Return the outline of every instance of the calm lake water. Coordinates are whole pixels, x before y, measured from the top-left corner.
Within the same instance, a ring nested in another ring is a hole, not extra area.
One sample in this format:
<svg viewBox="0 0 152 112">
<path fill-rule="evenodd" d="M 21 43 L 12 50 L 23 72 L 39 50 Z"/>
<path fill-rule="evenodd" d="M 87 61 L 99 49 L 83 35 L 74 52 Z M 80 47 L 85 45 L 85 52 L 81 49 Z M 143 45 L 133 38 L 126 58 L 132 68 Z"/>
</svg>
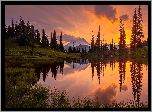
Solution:
<svg viewBox="0 0 152 112">
<path fill-rule="evenodd" d="M 36 68 L 36 74 L 35 74 L 38 78 L 38 82 L 36 83 L 40 83 L 45 86 L 50 86 L 51 88 L 55 87 L 59 90 L 66 90 L 67 93 L 70 98 L 74 97 L 76 98 L 81 97 L 79 98 L 88 97 L 92 99 L 93 99 L 96 95 L 101 102 L 106 101 L 106 102 L 117 101 L 131 101 L 129 100 L 148 102 L 148 65 L 143 64 L 134 62 L 126 61 L 121 61 L 117 62 L 113 60 L 109 60 L 107 61 L 105 60 L 101 62 L 97 60 L 88 61 L 86 58 L 86 60 L 80 59 L 82 60 L 78 60 L 70 62 L 58 62 L 51 64 L 43 65 L 40 67 Z"/>
</svg>

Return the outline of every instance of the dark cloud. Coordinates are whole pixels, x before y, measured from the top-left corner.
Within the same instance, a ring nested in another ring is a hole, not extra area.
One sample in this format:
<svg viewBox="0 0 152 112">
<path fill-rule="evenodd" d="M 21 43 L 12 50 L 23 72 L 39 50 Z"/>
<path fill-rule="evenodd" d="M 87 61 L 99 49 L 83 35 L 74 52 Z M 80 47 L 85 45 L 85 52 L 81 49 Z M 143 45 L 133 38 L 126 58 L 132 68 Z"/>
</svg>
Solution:
<svg viewBox="0 0 152 112">
<path fill-rule="evenodd" d="M 118 19 L 115 17 L 117 12 L 116 13 L 116 9 L 109 5 L 95 5 L 94 12 L 97 17 L 104 16 L 108 19 L 112 21 L 113 22 L 114 22 Z"/>
<path fill-rule="evenodd" d="M 114 99 L 112 98 L 116 96 L 116 92 L 115 89 L 117 86 L 113 84 L 110 85 L 110 86 L 105 89 L 98 88 L 95 92 L 95 96 L 99 98 L 98 99 L 101 103 L 105 102 L 109 103 Z"/>
<path fill-rule="evenodd" d="M 127 91 L 128 89 L 129 88 L 125 85 L 124 84 L 121 88 L 121 90 Z"/>
<path fill-rule="evenodd" d="M 121 19 L 125 21 L 129 19 L 129 15 L 125 14 L 125 15 L 120 16 L 120 20 Z"/>
</svg>

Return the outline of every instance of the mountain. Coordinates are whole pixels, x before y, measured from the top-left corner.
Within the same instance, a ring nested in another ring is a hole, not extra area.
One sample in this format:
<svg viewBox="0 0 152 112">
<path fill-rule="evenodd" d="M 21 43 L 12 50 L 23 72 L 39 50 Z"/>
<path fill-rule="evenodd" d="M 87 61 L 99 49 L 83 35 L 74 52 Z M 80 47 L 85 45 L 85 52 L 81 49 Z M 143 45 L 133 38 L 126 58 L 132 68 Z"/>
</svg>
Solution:
<svg viewBox="0 0 152 112">
<path fill-rule="evenodd" d="M 68 50 L 69 46 L 72 46 L 73 48 L 73 41 L 74 43 L 74 47 L 78 48 L 75 46 L 78 46 L 82 48 L 82 47 L 86 47 L 89 48 L 89 43 L 83 38 L 79 38 L 81 37 L 77 38 L 76 40 L 72 41 L 66 45 L 64 47 L 65 50 Z"/>
<path fill-rule="evenodd" d="M 81 37 L 77 38 L 76 40 L 72 41 L 65 46 L 73 46 L 73 42 L 74 42 L 74 46 L 79 46 L 80 44 L 83 45 L 89 45 L 89 43 L 83 38 L 79 38 Z"/>
</svg>

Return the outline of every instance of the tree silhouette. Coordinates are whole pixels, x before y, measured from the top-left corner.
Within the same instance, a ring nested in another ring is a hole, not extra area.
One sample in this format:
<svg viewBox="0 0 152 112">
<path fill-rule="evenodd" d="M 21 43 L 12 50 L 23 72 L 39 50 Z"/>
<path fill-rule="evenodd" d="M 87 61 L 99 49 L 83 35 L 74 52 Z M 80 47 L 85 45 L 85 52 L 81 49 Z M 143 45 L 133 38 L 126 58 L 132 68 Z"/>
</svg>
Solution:
<svg viewBox="0 0 152 112">
<path fill-rule="evenodd" d="M 47 38 L 47 34 L 46 36 L 44 29 L 42 29 L 42 47 L 48 47 L 49 46 L 49 42 Z"/>
<path fill-rule="evenodd" d="M 40 39 L 41 41 L 40 37 L 40 34 L 37 28 L 35 31 L 35 35 L 36 43 L 39 44 L 40 44 Z"/>
<path fill-rule="evenodd" d="M 58 48 L 56 36 L 56 31 L 54 29 L 53 36 L 52 38 L 52 32 L 51 35 L 51 43 L 50 44 L 52 49 L 53 49 L 57 50 Z"/>
<path fill-rule="evenodd" d="M 123 51 L 124 53 L 126 49 L 126 40 L 125 42 L 126 36 L 124 28 L 124 23 L 123 25 L 121 18 L 120 20 L 120 31 L 119 29 L 120 33 L 119 44 L 119 51 L 121 55 Z"/>
<path fill-rule="evenodd" d="M 62 33 L 61 31 L 60 39 L 60 43 L 59 48 L 61 52 L 64 52 L 64 49 L 62 41 Z"/>
<path fill-rule="evenodd" d="M 138 19 L 137 23 L 138 21 L 137 25 L 137 29 L 138 27 L 137 32 L 137 46 L 138 48 L 142 47 L 142 40 L 141 42 L 142 38 L 144 38 L 143 30 L 142 21 L 143 23 L 141 11 L 141 6 L 139 4 L 138 13 Z"/>
<path fill-rule="evenodd" d="M 93 52 L 94 50 L 95 42 L 94 44 L 94 39 L 93 30 L 92 33 L 92 37 L 91 44 L 91 48 L 90 52 Z"/>
<path fill-rule="evenodd" d="M 142 27 L 143 29 L 142 22 L 143 22 L 142 17 L 141 11 L 141 7 L 139 4 L 138 13 L 137 15 L 136 8 L 135 9 L 133 18 L 133 22 L 132 33 L 130 41 L 130 46 L 132 50 L 135 50 L 135 48 L 138 48 L 142 46 L 142 41 L 141 40 L 144 36 L 143 31 Z"/>
<path fill-rule="evenodd" d="M 71 46 L 69 46 L 68 51 L 70 53 L 74 52 L 73 51 Z"/>
</svg>

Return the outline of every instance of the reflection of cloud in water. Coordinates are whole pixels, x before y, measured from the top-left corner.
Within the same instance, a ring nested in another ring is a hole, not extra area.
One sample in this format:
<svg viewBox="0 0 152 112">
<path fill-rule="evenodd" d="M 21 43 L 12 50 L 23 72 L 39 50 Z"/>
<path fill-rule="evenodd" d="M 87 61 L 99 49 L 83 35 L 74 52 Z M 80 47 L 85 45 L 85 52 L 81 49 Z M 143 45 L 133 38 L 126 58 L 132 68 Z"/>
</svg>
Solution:
<svg viewBox="0 0 152 112">
<path fill-rule="evenodd" d="M 63 69 L 63 71 L 64 75 L 71 74 L 72 74 L 77 71 L 85 70 L 90 64 L 85 64 L 81 65 L 77 63 L 74 63 L 74 70 L 73 67 L 73 63 L 69 64 L 71 63 L 66 63 L 66 65 L 70 66 Z"/>
<path fill-rule="evenodd" d="M 125 90 L 124 91 L 128 90 L 128 87 L 125 85 L 124 84 L 121 88 L 121 90 Z"/>
<path fill-rule="evenodd" d="M 65 68 L 63 68 L 63 73 L 64 75 L 73 74 L 76 70 L 69 67 Z"/>
<path fill-rule="evenodd" d="M 101 103 L 106 102 L 108 103 L 112 101 L 114 99 L 112 98 L 116 96 L 116 93 L 115 88 L 118 87 L 114 84 L 111 84 L 110 86 L 105 89 L 98 88 L 95 92 L 96 93 L 94 93 L 97 98 L 98 96 L 98 99 Z"/>
</svg>

